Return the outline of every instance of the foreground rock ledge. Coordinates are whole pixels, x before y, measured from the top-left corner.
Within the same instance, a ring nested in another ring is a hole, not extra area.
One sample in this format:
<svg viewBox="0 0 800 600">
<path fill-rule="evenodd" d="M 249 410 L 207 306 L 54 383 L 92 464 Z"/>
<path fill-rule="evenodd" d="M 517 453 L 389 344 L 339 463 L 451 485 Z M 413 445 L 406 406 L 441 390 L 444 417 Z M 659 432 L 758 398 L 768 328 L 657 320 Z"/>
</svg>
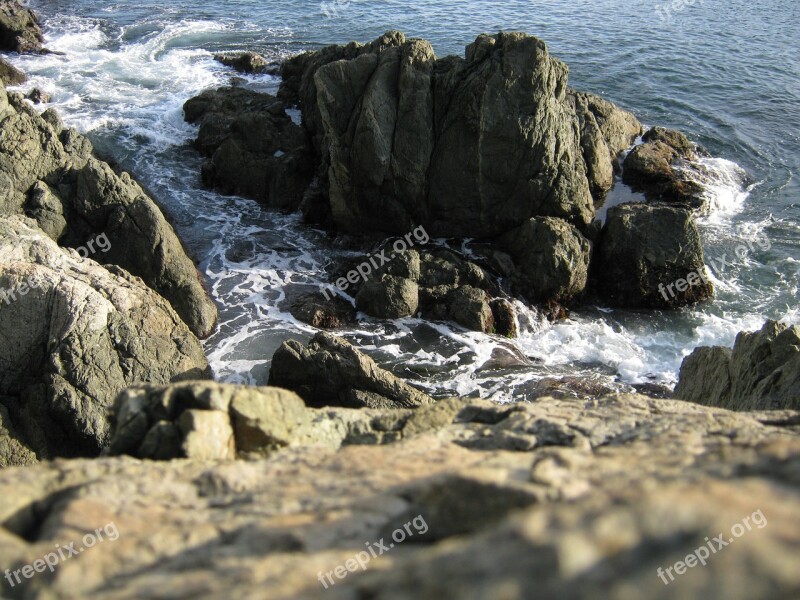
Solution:
<svg viewBox="0 0 800 600">
<path fill-rule="evenodd" d="M 532 405 L 499 406 L 485 401 L 447 400 L 413 411 L 305 409 L 312 428 L 269 458 L 252 461 L 199 461 L 145 462 L 129 458 L 62 461 L 0 472 L 0 564 L 13 570 L 85 535 L 112 522 L 120 535 L 12 589 L 3 581 L 3 593 L 15 598 L 269 598 L 406 599 L 640 598 L 721 599 L 790 598 L 800 586 L 800 536 L 796 516 L 800 510 L 800 441 L 795 427 L 800 413 L 735 413 L 677 401 L 660 401 L 633 395 L 582 401 L 547 399 Z M 765 518 L 733 542 L 666 586 L 656 574 L 705 544 L 704 538 L 722 534 L 758 511 Z M 325 590 L 319 579 L 382 538 L 388 548 L 393 531 L 420 516 L 409 538 Z M 394 419 L 397 443 L 368 433 L 384 428 Z"/>
</svg>

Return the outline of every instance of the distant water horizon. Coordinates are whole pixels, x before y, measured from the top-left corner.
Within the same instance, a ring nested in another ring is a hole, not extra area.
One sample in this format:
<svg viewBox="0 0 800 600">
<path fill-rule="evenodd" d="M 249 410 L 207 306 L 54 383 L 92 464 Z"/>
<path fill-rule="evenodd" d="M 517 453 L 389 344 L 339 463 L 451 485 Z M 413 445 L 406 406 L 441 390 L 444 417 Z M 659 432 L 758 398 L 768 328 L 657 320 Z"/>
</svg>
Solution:
<svg viewBox="0 0 800 600">
<path fill-rule="evenodd" d="M 416 319 L 387 323 L 365 318 L 344 335 L 388 367 L 438 395 L 471 394 L 507 401 L 528 398 L 541 379 L 576 376 L 625 389 L 636 383 L 674 384 L 681 359 L 697 345 L 731 345 L 738 330 L 759 328 L 766 317 L 799 324 L 800 238 L 800 57 L 796 33 L 800 22 L 800 4 L 786 0 L 728 1 L 699 0 L 677 11 L 673 2 L 598 0 L 527 2 L 369 2 L 363 1 L 287 2 L 107 2 L 82 0 L 29 3 L 43 17 L 48 47 L 66 55 L 11 57 L 31 78 L 22 88 L 38 87 L 50 93 L 65 122 L 88 134 L 98 150 L 130 171 L 148 187 L 173 220 L 221 308 L 220 330 L 206 341 L 206 350 L 218 380 L 264 385 L 273 351 L 288 337 L 307 338 L 313 329 L 295 320 L 286 310 L 286 297 L 324 282 L 324 265 L 343 253 L 325 234 L 302 225 L 298 216 L 270 212 L 250 200 L 221 196 L 200 187 L 200 159 L 188 145 L 196 131 L 182 120 L 182 103 L 202 90 L 227 84 L 234 73 L 212 59 L 215 52 L 255 50 L 274 60 L 331 43 L 366 42 L 393 28 L 431 41 L 437 55 L 458 54 L 482 32 L 525 31 L 546 41 L 550 53 L 569 65 L 571 87 L 596 93 L 635 113 L 644 124 L 678 128 L 716 157 L 709 164 L 719 178 L 707 191 L 715 210 L 699 221 L 708 264 L 726 255 L 726 266 L 713 272 L 718 295 L 713 302 L 673 312 L 612 310 L 602 306 L 581 306 L 568 320 L 551 325 L 530 311 L 522 311 L 520 339 L 511 341 Z M 520 357 L 518 367 L 499 372 L 480 368 L 498 351 Z M 249 87 L 274 93 L 280 81 L 272 76 L 247 76 Z M 741 171 L 747 174 L 746 185 L 737 178 Z"/>
</svg>

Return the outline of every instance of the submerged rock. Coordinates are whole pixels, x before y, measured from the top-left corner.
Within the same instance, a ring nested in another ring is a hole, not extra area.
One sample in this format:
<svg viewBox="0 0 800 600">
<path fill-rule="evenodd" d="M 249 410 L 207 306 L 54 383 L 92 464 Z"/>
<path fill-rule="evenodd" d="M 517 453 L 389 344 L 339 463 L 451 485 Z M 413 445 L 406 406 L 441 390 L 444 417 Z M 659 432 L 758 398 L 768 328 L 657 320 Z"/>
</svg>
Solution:
<svg viewBox="0 0 800 600">
<path fill-rule="evenodd" d="M 166 383 L 182 378 L 208 377 L 208 365 L 201 345 L 164 298 L 118 267 L 104 267 L 72 250 L 60 248 L 31 220 L 18 216 L 0 218 L 0 319 L 0 395 L 26 444 L 41 460 L 61 456 L 90 456 L 98 454 L 110 437 L 105 414 L 119 391 L 137 382 Z"/>
<path fill-rule="evenodd" d="M 609 210 L 599 245 L 595 276 L 597 280 L 597 288 L 603 299 L 613 305 L 632 308 L 674 308 L 706 300 L 713 296 L 713 284 L 708 280 L 699 233 L 689 210 L 670 206 L 630 203 L 614 207 Z"/>
<path fill-rule="evenodd" d="M 235 54 L 218 54 L 214 56 L 215 60 L 242 73 L 252 74 L 263 73 L 267 71 L 268 64 L 265 58 L 260 54 L 253 52 L 246 52 Z"/>
<path fill-rule="evenodd" d="M 767 321 L 759 332 L 741 332 L 737 337 L 733 349 L 718 347 L 701 347 L 685 358 L 681 367 L 679 382 L 674 393 L 674 397 L 709 406 L 716 406 L 734 410 L 755 410 L 800 409 L 800 328 L 773 321 Z"/>
<path fill-rule="evenodd" d="M 380 408 L 413 408 L 434 402 L 428 395 L 404 382 L 389 372 L 381 368 L 369 357 L 344 340 L 327 333 L 319 332 L 306 346 L 295 340 L 286 341 L 274 354 L 270 371 L 269 385 L 289 389 L 300 395 L 309 406 L 334 406 Z"/>
<path fill-rule="evenodd" d="M 201 338 L 209 335 L 216 323 L 217 310 L 204 288 L 194 264 L 187 255 L 173 229 L 154 202 L 127 173 L 117 174 L 109 165 L 95 157 L 90 142 L 75 130 L 64 128 L 54 110 L 38 115 L 18 93 L 7 94 L 0 89 L 0 214 L 26 215 L 35 218 L 42 229 L 61 245 L 74 248 L 102 263 L 114 264 L 143 279 L 147 285 L 166 298 L 194 333 Z"/>
</svg>

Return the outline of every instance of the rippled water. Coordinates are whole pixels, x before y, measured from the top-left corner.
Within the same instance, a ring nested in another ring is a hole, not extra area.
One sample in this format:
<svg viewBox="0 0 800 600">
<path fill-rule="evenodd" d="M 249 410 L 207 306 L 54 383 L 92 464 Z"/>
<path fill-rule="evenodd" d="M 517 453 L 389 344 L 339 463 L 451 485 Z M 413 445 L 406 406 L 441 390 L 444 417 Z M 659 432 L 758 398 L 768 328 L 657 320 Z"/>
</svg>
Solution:
<svg viewBox="0 0 800 600">
<path fill-rule="evenodd" d="M 731 344 L 737 330 L 758 327 L 766 316 L 800 323 L 797 304 L 800 269 L 800 132 L 800 51 L 796 37 L 800 8 L 791 0 L 700 0 L 663 20 L 662 2 L 648 0 L 496 1 L 366 2 L 249 1 L 160 3 L 79 1 L 31 3 L 45 18 L 49 47 L 67 56 L 15 57 L 12 61 L 33 76 L 25 88 L 37 86 L 55 94 L 53 102 L 70 124 L 89 134 L 98 149 L 134 173 L 168 212 L 207 279 L 221 310 L 220 330 L 205 343 L 218 379 L 265 384 L 272 353 L 286 337 L 307 337 L 313 330 L 285 313 L 285 298 L 318 283 L 330 258 L 344 253 L 324 234 L 302 226 L 296 216 L 267 211 L 252 201 L 216 195 L 199 187 L 199 158 L 187 145 L 195 130 L 182 122 L 181 103 L 204 89 L 227 83 L 231 73 L 211 59 L 216 50 L 254 49 L 274 58 L 328 43 L 371 39 L 390 28 L 431 40 L 438 55 L 458 53 L 482 31 L 523 30 L 546 39 L 551 52 L 569 64 L 571 86 L 599 93 L 636 113 L 642 122 L 679 128 L 717 157 L 709 162 L 718 179 L 708 191 L 716 210 L 701 222 L 708 262 L 726 256 L 730 262 L 717 276 L 716 302 L 672 313 L 611 310 L 587 306 L 556 326 L 544 323 L 531 313 L 522 314 L 523 335 L 514 342 L 412 318 L 386 324 L 364 317 L 345 335 L 392 369 L 437 393 L 475 393 L 501 400 L 526 397 L 543 377 L 568 375 L 620 385 L 647 382 L 673 384 L 682 357 L 698 344 Z M 499 370 L 483 367 L 500 348 L 516 358 L 516 367 Z M 267 76 L 248 79 L 255 88 L 274 92 L 279 82 Z M 743 167 L 752 184 L 743 189 L 734 174 Z M 738 245 L 746 249 L 732 262 Z"/>
</svg>

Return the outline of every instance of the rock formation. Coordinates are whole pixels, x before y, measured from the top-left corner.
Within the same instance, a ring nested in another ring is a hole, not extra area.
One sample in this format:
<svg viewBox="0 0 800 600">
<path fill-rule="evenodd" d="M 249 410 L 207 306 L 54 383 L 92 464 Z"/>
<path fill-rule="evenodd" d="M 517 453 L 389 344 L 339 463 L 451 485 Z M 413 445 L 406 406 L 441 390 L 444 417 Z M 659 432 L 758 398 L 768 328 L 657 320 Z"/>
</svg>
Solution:
<svg viewBox="0 0 800 600">
<path fill-rule="evenodd" d="M 295 340 L 286 341 L 274 354 L 270 372 L 269 385 L 285 388 L 295 392 L 310 406 L 334 406 L 376 408 L 411 408 L 434 403 L 429 396 L 376 365 L 374 361 L 344 340 L 328 333 L 320 332 L 306 346 Z"/>
<path fill-rule="evenodd" d="M 208 366 L 201 345 L 165 299 L 117 266 L 102 266 L 73 250 L 60 248 L 32 220 L 20 216 L 0 217 L 0 388 L 0 397 L 19 435 L 40 459 L 62 456 L 96 456 L 108 441 L 107 411 L 120 391 L 136 382 L 167 383 L 180 378 L 197 379 L 208 375 Z"/>
<path fill-rule="evenodd" d="M 675 397 L 709 406 L 716 406 L 734 410 L 753 410 L 800 409 L 800 328 L 773 321 L 767 321 L 759 332 L 741 332 L 737 337 L 733 349 L 720 347 L 701 347 L 685 358 L 681 367 L 679 382 L 675 391 Z"/>
<path fill-rule="evenodd" d="M 55 111 L 47 110 L 41 115 L 32 110 L 18 93 L 7 94 L 0 89 L 0 214 L 30 215 L 58 244 L 67 247 L 88 249 L 96 261 L 116 265 L 141 278 L 154 290 L 169 300 L 175 310 L 198 337 L 207 337 L 216 323 L 217 311 L 202 285 L 195 266 L 186 254 L 174 231 L 157 206 L 127 173 L 118 174 L 107 164 L 95 157 L 90 142 L 75 130 L 64 127 Z M 107 246 L 88 248 L 88 244 L 103 233 L 109 242 Z"/>
<path fill-rule="evenodd" d="M 23 53 L 28 52 L 37 52 L 41 50 L 44 39 L 38 17 L 33 11 L 15 0 L 0 0 L 0 51 L 7 51 Z"/>
</svg>

